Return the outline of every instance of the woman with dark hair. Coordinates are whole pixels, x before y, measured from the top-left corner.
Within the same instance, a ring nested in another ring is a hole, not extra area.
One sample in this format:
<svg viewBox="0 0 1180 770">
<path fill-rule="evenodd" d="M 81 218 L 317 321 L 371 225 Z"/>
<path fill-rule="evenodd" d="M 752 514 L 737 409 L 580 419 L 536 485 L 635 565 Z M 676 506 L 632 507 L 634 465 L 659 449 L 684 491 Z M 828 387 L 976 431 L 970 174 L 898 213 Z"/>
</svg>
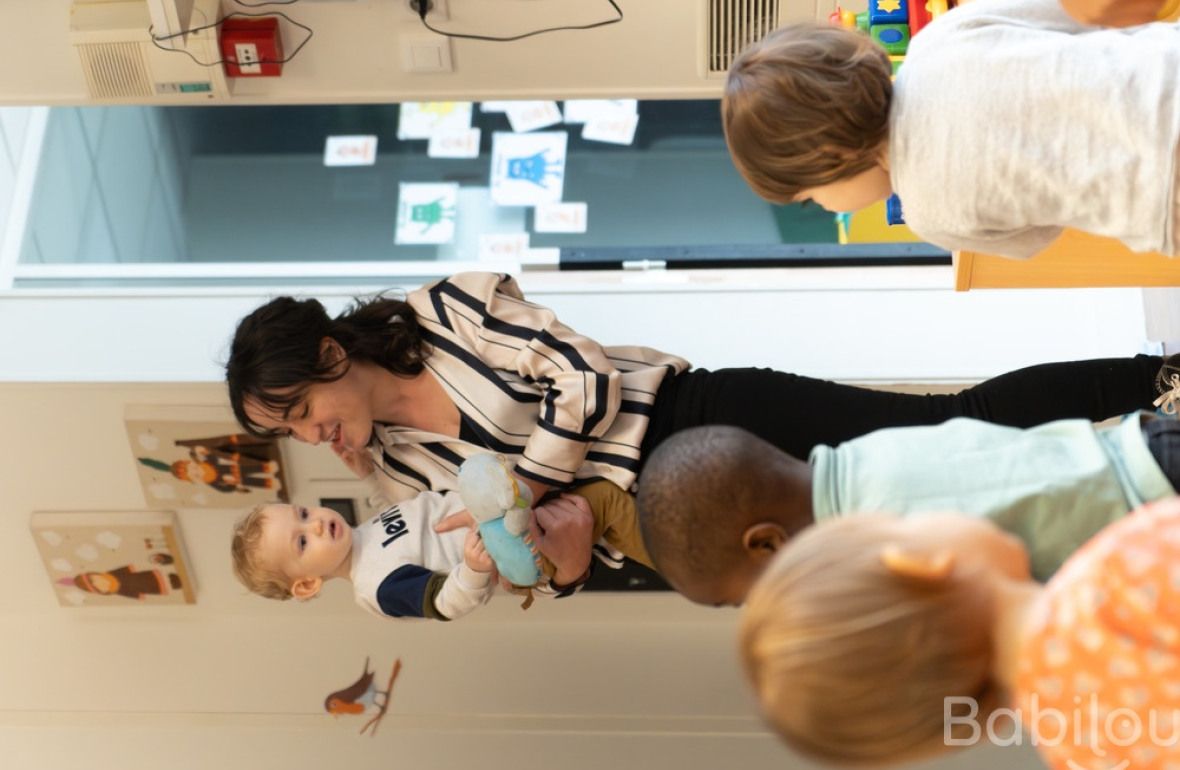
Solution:
<svg viewBox="0 0 1180 770">
<path fill-rule="evenodd" d="M 454 489 L 458 465 L 472 453 L 490 450 L 509 456 L 519 479 L 539 496 L 583 478 L 604 478 L 632 491 L 645 455 L 675 430 L 708 423 L 741 426 L 803 460 L 816 444 L 836 444 L 883 427 L 938 423 L 960 415 L 1023 428 L 1066 417 L 1100 419 L 1152 407 L 1166 367 L 1161 357 L 1145 356 L 1047 364 L 1014 371 L 952 395 L 909 395 L 870 390 L 764 369 L 691 370 L 686 360 L 644 347 L 604 347 L 561 324 L 552 311 L 526 301 L 511 276 L 466 272 L 409 293 L 404 301 L 384 297 L 361 303 L 332 319 L 317 300 L 275 299 L 244 318 L 237 328 L 226 370 L 230 400 L 242 427 L 255 435 L 286 436 L 314 444 L 326 443 L 362 478 L 376 470 L 390 496 L 400 500 L 426 490 Z"/>
</svg>

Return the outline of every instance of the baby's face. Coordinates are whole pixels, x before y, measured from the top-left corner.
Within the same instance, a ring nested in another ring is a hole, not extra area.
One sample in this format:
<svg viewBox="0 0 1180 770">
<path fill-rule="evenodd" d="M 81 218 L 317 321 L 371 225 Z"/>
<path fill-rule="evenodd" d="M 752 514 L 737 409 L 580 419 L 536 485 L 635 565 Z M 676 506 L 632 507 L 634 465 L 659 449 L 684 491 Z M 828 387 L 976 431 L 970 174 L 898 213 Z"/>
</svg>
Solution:
<svg viewBox="0 0 1180 770">
<path fill-rule="evenodd" d="M 276 569 L 293 581 L 303 578 L 320 578 L 346 576 L 351 560 L 352 530 L 336 511 L 321 507 L 308 508 L 290 505 L 272 505 L 265 509 L 263 531 L 260 544 L 264 562 L 272 569 Z"/>
</svg>

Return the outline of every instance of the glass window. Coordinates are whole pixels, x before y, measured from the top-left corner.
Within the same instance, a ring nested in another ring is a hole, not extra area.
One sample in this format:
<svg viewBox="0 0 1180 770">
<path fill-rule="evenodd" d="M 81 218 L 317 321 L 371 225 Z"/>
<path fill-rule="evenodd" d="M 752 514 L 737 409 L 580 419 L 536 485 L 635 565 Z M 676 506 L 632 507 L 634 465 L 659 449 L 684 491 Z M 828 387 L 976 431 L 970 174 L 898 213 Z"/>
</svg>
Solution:
<svg viewBox="0 0 1180 770">
<path fill-rule="evenodd" d="M 470 126 L 480 129 L 478 158 L 430 158 L 426 140 L 398 138 L 400 105 L 205 107 L 96 107 L 51 109 L 16 275 L 28 285 L 54 274 L 52 266 L 89 265 L 91 280 L 112 280 L 121 275 L 100 266 L 138 265 L 141 277 L 158 284 L 182 277 L 216 282 L 232 277 L 216 265 L 289 265 L 292 276 L 319 264 L 321 277 L 332 272 L 323 263 L 396 263 L 406 268 L 441 262 L 478 262 L 490 252 L 481 235 L 527 236 L 528 248 L 558 256 L 563 266 L 608 266 L 634 258 L 755 261 L 776 256 L 790 259 L 839 254 L 837 225 L 832 214 L 810 205 L 775 206 L 756 198 L 732 166 L 725 147 L 716 101 L 640 101 L 633 142 L 618 144 L 582 138 L 583 125 L 563 122 L 539 130 L 566 134 L 561 201 L 585 203 L 585 229 L 580 232 L 542 232 L 533 206 L 496 204 L 491 159 L 495 134 L 512 131 L 506 114 L 473 106 Z M 449 183 L 454 196 L 421 201 L 413 213 L 419 232 L 448 218 L 442 243 L 397 242 L 399 197 L 413 183 Z M 327 136 L 376 136 L 377 150 L 371 166 L 325 166 Z M 182 274 L 147 267 L 189 265 Z M 925 253 L 916 243 L 910 253 Z"/>
</svg>

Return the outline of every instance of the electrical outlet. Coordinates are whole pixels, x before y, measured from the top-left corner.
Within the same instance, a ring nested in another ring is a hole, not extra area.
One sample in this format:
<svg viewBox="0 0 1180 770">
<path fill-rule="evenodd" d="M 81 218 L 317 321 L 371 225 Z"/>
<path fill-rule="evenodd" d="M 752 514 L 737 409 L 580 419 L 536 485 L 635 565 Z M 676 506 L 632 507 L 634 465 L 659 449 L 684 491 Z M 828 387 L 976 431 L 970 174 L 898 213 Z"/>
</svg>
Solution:
<svg viewBox="0 0 1180 770">
<path fill-rule="evenodd" d="M 425 2 L 427 9 L 427 20 L 431 22 L 449 19 L 449 10 L 447 0 L 403 0 L 406 4 L 405 6 L 408 12 L 415 19 L 419 18 L 419 11 L 421 3 Z"/>
<path fill-rule="evenodd" d="M 241 73 L 245 75 L 257 74 L 261 74 L 262 70 L 256 44 L 251 43 L 235 43 L 235 57 Z"/>
</svg>

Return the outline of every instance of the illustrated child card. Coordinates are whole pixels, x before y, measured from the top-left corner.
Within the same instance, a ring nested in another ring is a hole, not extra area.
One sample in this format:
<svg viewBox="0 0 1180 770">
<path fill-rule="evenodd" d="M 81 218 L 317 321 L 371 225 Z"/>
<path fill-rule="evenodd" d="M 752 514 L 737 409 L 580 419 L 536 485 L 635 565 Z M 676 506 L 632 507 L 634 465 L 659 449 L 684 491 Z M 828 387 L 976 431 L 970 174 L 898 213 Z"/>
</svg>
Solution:
<svg viewBox="0 0 1180 770">
<path fill-rule="evenodd" d="M 459 190 L 459 183 L 400 183 L 399 190 L 395 244 L 437 244 L 450 243 L 455 237 Z"/>
<path fill-rule="evenodd" d="M 128 606 L 155 604 L 190 604 L 195 602 L 195 590 L 185 555 L 175 515 L 167 511 L 145 512 L 36 512 L 31 516 L 30 527 L 59 603 L 63 606 Z"/>
<path fill-rule="evenodd" d="M 568 136 L 565 131 L 520 134 L 497 131 L 493 136 L 491 179 L 491 193 L 494 204 L 504 206 L 531 206 L 541 203 L 560 201 L 562 197 Z"/>
<path fill-rule="evenodd" d="M 435 131 L 465 129 L 471 128 L 472 109 L 473 105 L 469 102 L 407 102 L 400 105 L 397 136 L 398 140 L 417 139 L 429 139 Z"/>
<path fill-rule="evenodd" d="M 276 500 L 288 501 L 288 483 L 277 440 L 246 435 L 224 408 L 203 406 L 131 406 L 125 408 L 125 424 L 134 460 L 147 504 L 153 506 L 212 508 L 242 508 Z"/>
</svg>

